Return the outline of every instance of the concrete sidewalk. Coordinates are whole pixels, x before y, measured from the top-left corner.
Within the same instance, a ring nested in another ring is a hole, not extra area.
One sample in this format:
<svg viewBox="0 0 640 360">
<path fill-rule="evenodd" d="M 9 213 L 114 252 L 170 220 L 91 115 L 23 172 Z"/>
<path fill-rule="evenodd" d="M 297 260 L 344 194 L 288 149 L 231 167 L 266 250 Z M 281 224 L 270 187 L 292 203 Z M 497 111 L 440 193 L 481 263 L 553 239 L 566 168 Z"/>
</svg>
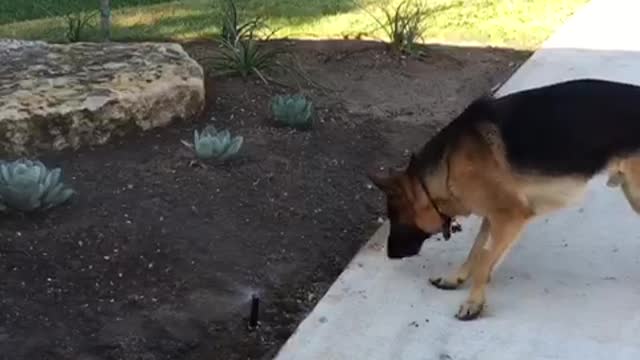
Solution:
<svg viewBox="0 0 640 360">
<path fill-rule="evenodd" d="M 464 260 L 479 225 L 477 217 L 463 220 L 464 233 L 456 234 L 450 242 L 426 242 L 419 257 L 396 262 L 385 259 L 386 223 L 368 242 L 280 351 L 276 360 L 535 360 L 539 359 L 586 360 L 640 359 L 640 217 L 634 214 L 620 192 L 606 187 L 604 177 L 593 181 L 581 206 L 561 211 L 531 224 L 489 284 L 488 307 L 480 319 L 463 323 L 453 318 L 458 306 L 466 298 L 468 287 L 458 291 L 441 291 L 428 284 L 427 276 L 445 273 Z M 640 84 L 640 0 L 594 0 L 568 22 L 497 92 L 502 94 L 574 78 L 594 77 Z"/>
</svg>

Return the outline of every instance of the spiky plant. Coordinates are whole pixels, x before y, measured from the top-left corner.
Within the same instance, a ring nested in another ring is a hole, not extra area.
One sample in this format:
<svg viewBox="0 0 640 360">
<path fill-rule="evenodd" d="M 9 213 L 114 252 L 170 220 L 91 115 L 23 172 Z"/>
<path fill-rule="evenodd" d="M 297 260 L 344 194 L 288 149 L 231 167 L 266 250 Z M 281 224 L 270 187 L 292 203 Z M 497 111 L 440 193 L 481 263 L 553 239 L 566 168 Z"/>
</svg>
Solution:
<svg viewBox="0 0 640 360">
<path fill-rule="evenodd" d="M 194 136 L 193 145 L 183 140 L 183 144 L 193 150 L 198 158 L 205 159 L 215 158 L 219 160 L 225 160 L 236 154 L 240 149 L 243 143 L 243 136 L 236 136 L 232 138 L 229 131 L 225 130 L 218 132 L 216 128 L 212 125 L 207 125 L 200 134 L 197 130 L 194 130 Z"/>
<path fill-rule="evenodd" d="M 244 22 L 241 22 L 235 2 L 235 0 L 225 0 L 225 7 L 222 16 L 221 36 L 224 41 L 232 43 L 238 38 L 251 38 L 256 31 L 266 26 L 263 20 L 258 16 Z"/>
<path fill-rule="evenodd" d="M 434 10 L 426 6 L 423 0 L 402 0 L 395 8 L 391 9 L 384 7 L 380 7 L 383 14 L 382 19 L 372 15 L 373 18 L 384 32 L 391 48 L 397 51 L 411 53 L 415 51 L 418 40 L 421 40 L 426 29 L 425 27 L 426 19 Z"/>
<path fill-rule="evenodd" d="M 237 8 L 234 0 L 226 0 L 226 6 L 223 16 L 222 31 L 220 43 L 220 52 L 213 61 L 213 68 L 221 75 L 239 75 L 244 78 L 253 75 L 257 75 L 267 84 L 267 80 L 264 72 L 277 65 L 277 56 L 282 53 L 281 49 L 266 46 L 258 39 L 268 40 L 274 35 L 275 31 L 269 31 L 267 24 L 258 16 L 244 22 L 240 21 Z"/>
<path fill-rule="evenodd" d="M 42 162 L 25 159 L 20 159 L 12 162 L 8 162 L 0 161 L 0 210 L 4 211 L 11 210 L 15 210 L 25 212 L 30 212 L 38 210 L 46 210 L 64 203 L 74 194 L 74 190 L 66 186 L 61 180 L 61 170 L 57 168 L 49 171 Z"/>
<path fill-rule="evenodd" d="M 311 128 L 312 124 L 313 106 L 312 102 L 306 99 L 303 95 L 298 94 L 296 95 L 277 95 L 272 100 L 271 106 L 274 118 L 277 122 L 298 129 L 305 130 Z"/>
<path fill-rule="evenodd" d="M 259 76 L 266 84 L 267 81 L 264 72 L 272 68 L 277 65 L 277 56 L 281 53 L 281 49 L 269 48 L 252 38 L 242 38 L 238 37 L 233 41 L 222 41 L 220 53 L 215 60 L 213 67 L 221 75 L 239 75 L 244 78 L 254 74 Z"/>
</svg>

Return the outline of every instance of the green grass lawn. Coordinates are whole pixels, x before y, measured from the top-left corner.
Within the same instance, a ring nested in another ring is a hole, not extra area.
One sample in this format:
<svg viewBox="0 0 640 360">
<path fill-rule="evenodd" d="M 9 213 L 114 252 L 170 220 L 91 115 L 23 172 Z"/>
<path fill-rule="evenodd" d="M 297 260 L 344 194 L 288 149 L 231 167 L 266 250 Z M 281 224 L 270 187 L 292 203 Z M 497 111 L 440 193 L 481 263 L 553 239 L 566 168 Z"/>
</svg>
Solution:
<svg viewBox="0 0 640 360">
<path fill-rule="evenodd" d="M 441 9 L 427 16 L 425 40 L 429 42 L 458 43 L 469 43 L 527 49 L 535 48 L 551 34 L 563 21 L 588 0 L 432 0 L 427 3 Z M 269 24 L 279 30 L 276 35 L 280 37 L 303 38 L 341 38 L 365 33 L 365 38 L 382 38 L 383 34 L 370 14 L 380 15 L 379 7 L 383 4 L 392 5 L 398 0 L 354 0 L 319 0 L 237 0 L 237 6 L 248 15 L 264 15 Z M 114 0 L 113 22 L 113 35 L 115 40 L 182 40 L 214 35 L 219 32 L 221 0 L 184 0 L 180 1 L 146 0 Z M 34 4 L 58 4 L 56 11 L 60 14 L 69 9 L 76 9 L 79 4 L 98 4 L 98 0 L 22 0 L 18 1 L 3 1 L 0 5 L 0 37 L 64 41 L 66 24 L 62 19 L 50 16 L 52 11 Z M 86 39 L 92 40 L 97 38 L 97 30 L 89 29 Z"/>
</svg>

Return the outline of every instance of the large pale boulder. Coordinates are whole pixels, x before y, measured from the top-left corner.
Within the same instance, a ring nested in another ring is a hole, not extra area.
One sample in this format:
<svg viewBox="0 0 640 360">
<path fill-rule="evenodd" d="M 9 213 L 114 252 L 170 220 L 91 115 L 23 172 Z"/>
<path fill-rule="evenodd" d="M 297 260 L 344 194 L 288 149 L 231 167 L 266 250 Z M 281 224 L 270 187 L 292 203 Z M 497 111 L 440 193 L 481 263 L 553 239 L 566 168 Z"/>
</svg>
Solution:
<svg viewBox="0 0 640 360">
<path fill-rule="evenodd" d="M 168 43 L 95 43 L 53 44 L 38 42 L 0 39 L 0 153 L 22 155 L 87 145 L 103 144 L 116 135 L 121 135 L 136 129 L 144 130 L 166 125 L 177 119 L 190 119 L 202 110 L 205 96 L 203 68 L 186 53 L 180 45 Z"/>
</svg>

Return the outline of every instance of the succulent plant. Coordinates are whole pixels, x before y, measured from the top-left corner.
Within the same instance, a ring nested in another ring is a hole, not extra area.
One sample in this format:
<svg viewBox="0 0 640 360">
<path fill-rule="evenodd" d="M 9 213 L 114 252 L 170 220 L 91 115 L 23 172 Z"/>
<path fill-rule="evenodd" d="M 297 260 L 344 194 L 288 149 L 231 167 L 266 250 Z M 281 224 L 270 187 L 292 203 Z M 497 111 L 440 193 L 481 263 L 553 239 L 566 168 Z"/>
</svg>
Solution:
<svg viewBox="0 0 640 360">
<path fill-rule="evenodd" d="M 271 106 L 274 117 L 276 121 L 298 129 L 310 129 L 312 121 L 313 103 L 301 95 L 278 95 L 273 98 Z"/>
<path fill-rule="evenodd" d="M 228 130 L 219 131 L 212 125 L 207 125 L 200 134 L 197 130 L 194 130 L 194 140 L 193 145 L 183 141 L 185 145 L 194 150 L 198 158 L 203 159 L 216 158 L 220 160 L 224 160 L 236 154 L 243 144 L 243 136 L 236 136 L 232 138 Z"/>
<path fill-rule="evenodd" d="M 61 180 L 61 170 L 57 168 L 49 171 L 42 162 L 25 159 L 21 159 L 11 162 L 0 161 L 0 211 L 6 211 L 11 209 L 25 212 L 29 212 L 37 210 L 45 210 L 61 204 L 67 201 L 75 193 L 72 189 L 64 185 Z"/>
</svg>

